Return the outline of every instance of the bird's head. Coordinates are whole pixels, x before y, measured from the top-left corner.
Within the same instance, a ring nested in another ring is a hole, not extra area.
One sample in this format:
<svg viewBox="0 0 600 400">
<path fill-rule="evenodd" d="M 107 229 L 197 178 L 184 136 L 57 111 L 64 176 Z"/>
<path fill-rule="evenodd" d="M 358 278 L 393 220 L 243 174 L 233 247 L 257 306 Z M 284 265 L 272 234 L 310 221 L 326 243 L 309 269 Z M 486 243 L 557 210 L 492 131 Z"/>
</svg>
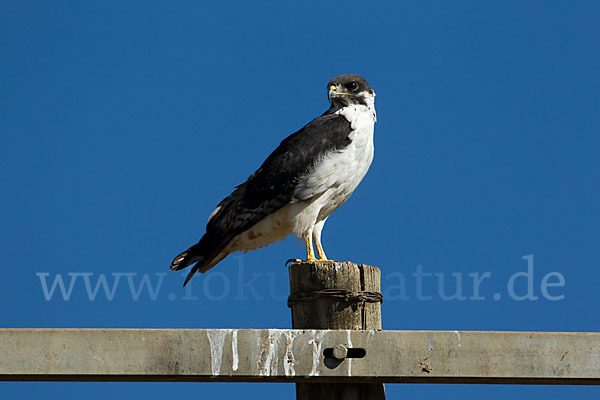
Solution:
<svg viewBox="0 0 600 400">
<path fill-rule="evenodd" d="M 327 84 L 328 92 L 328 97 L 333 107 L 340 108 L 351 105 L 364 105 L 368 107 L 373 107 L 375 93 L 366 81 L 365 79 L 358 75 L 352 74 L 344 74 L 333 79 Z"/>
</svg>

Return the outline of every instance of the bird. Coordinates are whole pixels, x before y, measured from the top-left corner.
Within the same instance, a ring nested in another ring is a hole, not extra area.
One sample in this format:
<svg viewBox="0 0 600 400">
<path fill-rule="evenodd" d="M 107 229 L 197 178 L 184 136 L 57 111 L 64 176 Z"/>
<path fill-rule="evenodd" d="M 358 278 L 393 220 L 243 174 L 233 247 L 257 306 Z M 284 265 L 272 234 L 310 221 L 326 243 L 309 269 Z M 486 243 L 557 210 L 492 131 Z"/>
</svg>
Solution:
<svg viewBox="0 0 600 400">
<path fill-rule="evenodd" d="M 355 74 L 344 74 L 334 78 L 326 85 L 330 106 L 323 114 L 283 140 L 256 171 L 243 183 L 237 186 L 230 195 L 220 201 L 208 219 L 205 233 L 198 242 L 176 256 L 170 266 L 170 270 L 177 271 L 193 266 L 184 281 L 184 287 L 196 272 L 207 272 L 231 253 L 255 250 L 284 239 L 293 233 L 306 244 L 306 262 L 329 262 L 321 244 L 321 234 L 327 218 L 348 199 L 367 173 L 374 157 L 375 92 L 363 77 Z"/>
</svg>

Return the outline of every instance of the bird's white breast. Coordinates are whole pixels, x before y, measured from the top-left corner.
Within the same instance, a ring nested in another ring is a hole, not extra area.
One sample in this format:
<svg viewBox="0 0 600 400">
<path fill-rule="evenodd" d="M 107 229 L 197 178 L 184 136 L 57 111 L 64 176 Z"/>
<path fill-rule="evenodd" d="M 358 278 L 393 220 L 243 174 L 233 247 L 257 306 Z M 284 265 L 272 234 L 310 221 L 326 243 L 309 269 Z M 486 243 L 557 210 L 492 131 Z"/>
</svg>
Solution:
<svg viewBox="0 0 600 400">
<path fill-rule="evenodd" d="M 301 199 L 313 199 L 319 209 L 319 219 L 325 218 L 347 200 L 351 193 L 355 190 L 366 174 L 372 162 L 374 153 L 373 137 L 375 118 L 373 110 L 369 107 L 358 105 L 353 105 L 341 109 L 336 112 L 346 118 L 351 124 L 352 131 L 349 136 L 351 143 L 344 149 L 331 152 L 318 162 L 315 169 L 306 177 L 304 183 L 298 187 L 297 196 Z"/>
</svg>

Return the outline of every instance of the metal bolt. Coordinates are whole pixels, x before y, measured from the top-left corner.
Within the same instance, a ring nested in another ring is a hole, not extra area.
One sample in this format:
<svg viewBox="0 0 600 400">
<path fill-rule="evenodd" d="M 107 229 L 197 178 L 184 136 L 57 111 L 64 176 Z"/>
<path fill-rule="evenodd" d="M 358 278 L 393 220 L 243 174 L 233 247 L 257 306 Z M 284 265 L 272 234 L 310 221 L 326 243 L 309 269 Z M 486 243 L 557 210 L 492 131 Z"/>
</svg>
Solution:
<svg viewBox="0 0 600 400">
<path fill-rule="evenodd" d="M 333 349 L 333 357 L 339 360 L 344 360 L 347 356 L 348 350 L 345 346 L 340 344 L 340 345 L 335 346 Z"/>
</svg>

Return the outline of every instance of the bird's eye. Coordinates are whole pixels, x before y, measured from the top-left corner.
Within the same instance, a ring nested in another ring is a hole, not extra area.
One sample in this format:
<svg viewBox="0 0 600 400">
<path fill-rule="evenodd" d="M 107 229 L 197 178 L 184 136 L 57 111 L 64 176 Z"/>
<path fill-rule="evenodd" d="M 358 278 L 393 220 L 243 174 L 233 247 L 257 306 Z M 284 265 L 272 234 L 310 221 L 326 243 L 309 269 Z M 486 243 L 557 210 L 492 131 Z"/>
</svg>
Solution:
<svg viewBox="0 0 600 400">
<path fill-rule="evenodd" d="M 348 84 L 347 85 L 348 90 L 353 91 L 357 90 L 359 86 L 357 82 L 355 81 L 353 81 Z"/>
</svg>

